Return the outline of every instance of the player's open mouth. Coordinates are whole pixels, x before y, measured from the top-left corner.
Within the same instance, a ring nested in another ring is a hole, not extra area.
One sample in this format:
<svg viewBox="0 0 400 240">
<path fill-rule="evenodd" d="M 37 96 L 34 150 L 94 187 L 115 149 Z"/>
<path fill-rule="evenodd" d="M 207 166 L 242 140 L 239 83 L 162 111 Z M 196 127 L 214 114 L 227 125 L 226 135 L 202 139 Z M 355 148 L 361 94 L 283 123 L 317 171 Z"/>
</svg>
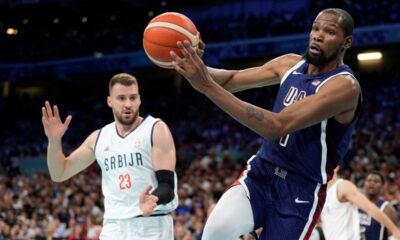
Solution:
<svg viewBox="0 0 400 240">
<path fill-rule="evenodd" d="M 309 52 L 315 55 L 317 55 L 321 54 L 321 49 L 316 45 L 311 45 L 309 49 Z"/>
</svg>

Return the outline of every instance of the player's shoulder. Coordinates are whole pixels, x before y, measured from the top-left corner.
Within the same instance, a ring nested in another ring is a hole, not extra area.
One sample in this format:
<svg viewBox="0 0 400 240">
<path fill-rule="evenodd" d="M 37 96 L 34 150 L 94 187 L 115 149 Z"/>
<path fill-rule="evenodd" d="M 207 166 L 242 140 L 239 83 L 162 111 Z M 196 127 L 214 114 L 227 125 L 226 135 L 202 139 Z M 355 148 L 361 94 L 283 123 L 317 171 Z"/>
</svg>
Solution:
<svg viewBox="0 0 400 240">
<path fill-rule="evenodd" d="M 160 120 L 154 123 L 152 133 L 152 137 L 151 135 L 152 141 L 152 145 L 154 146 L 158 145 L 159 146 L 163 145 L 164 146 L 170 146 L 174 144 L 172 133 L 168 126 L 165 122 L 160 119 Z"/>
<path fill-rule="evenodd" d="M 280 60 L 286 65 L 290 66 L 291 67 L 297 64 L 304 59 L 301 55 L 296 54 L 292 53 L 287 53 L 289 54 L 285 54 L 281 56 L 280 55 Z"/>
<path fill-rule="evenodd" d="M 93 140 L 93 142 L 96 141 L 101 131 L 101 129 L 97 129 L 95 130 L 86 138 L 92 142 Z"/>
<path fill-rule="evenodd" d="M 85 146 L 92 149 L 93 150 L 94 150 L 96 142 L 97 142 L 99 135 L 101 131 L 101 129 L 97 129 L 95 130 L 90 134 L 89 135 L 85 140 L 83 144 L 83 146 Z"/>
<path fill-rule="evenodd" d="M 289 54 L 285 54 L 277 57 L 270 62 L 273 62 L 277 64 L 277 65 L 282 66 L 292 67 L 298 63 L 303 59 L 301 55 L 290 53 Z"/>
<path fill-rule="evenodd" d="M 295 63 L 297 63 L 303 59 L 303 57 L 301 55 L 292 53 L 287 53 L 289 54 L 285 54 L 281 56 L 281 58 L 287 60 L 287 61 L 291 61 Z"/>
<path fill-rule="evenodd" d="M 89 136 L 93 136 L 91 135 L 96 136 L 100 133 L 101 129 L 97 129 L 93 131 Z"/>
<path fill-rule="evenodd" d="M 352 82 L 357 82 L 358 84 L 358 81 L 354 75 L 352 73 L 345 71 L 346 72 L 339 73 L 333 76 L 332 79 L 342 79 Z"/>
<path fill-rule="evenodd" d="M 269 61 L 263 65 L 263 69 L 267 70 L 271 70 L 278 73 L 281 78 L 288 70 L 292 68 L 302 60 L 302 58 L 300 55 L 289 53 L 291 54 L 287 54 L 279 56 Z"/>
<path fill-rule="evenodd" d="M 384 211 L 387 215 L 388 214 L 396 213 L 396 211 L 391 202 L 384 200 L 382 203 L 382 205 L 386 205 L 383 208 L 383 213 Z"/>
<path fill-rule="evenodd" d="M 351 186 L 349 187 L 355 186 L 354 183 L 349 180 L 345 179 L 341 179 L 343 178 L 336 180 L 338 181 L 338 185 L 343 186 L 347 186 L 345 187 Z"/>
<path fill-rule="evenodd" d="M 359 83 L 355 77 L 351 74 L 341 74 L 334 76 L 321 87 L 321 90 L 325 88 L 330 88 L 328 87 L 335 88 L 339 88 L 343 90 L 343 91 L 350 92 L 354 94 L 354 96 L 358 96 L 361 90 L 360 84 Z"/>
<path fill-rule="evenodd" d="M 354 183 L 348 180 L 344 179 L 342 179 L 339 183 L 338 181 L 337 190 L 339 194 L 340 192 L 340 195 L 344 195 L 353 194 L 358 191 L 358 190 Z"/>
<path fill-rule="evenodd" d="M 164 129 L 169 130 L 169 128 L 166 122 L 159 118 L 156 118 L 154 122 L 154 129 L 160 129 L 158 130 Z"/>
</svg>

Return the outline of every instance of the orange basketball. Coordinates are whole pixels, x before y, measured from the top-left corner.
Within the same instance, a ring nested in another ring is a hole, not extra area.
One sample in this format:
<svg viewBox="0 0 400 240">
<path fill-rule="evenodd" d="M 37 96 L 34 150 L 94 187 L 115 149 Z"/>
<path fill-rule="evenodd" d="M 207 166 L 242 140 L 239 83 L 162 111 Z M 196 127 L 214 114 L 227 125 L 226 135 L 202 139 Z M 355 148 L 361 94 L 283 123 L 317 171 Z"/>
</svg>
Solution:
<svg viewBox="0 0 400 240">
<path fill-rule="evenodd" d="M 151 20 L 144 31 L 143 44 L 144 49 L 149 59 L 157 65 L 164 68 L 173 68 L 172 63 L 172 59 L 169 52 L 174 51 L 178 56 L 183 57 L 181 51 L 177 48 L 176 43 L 180 41 L 188 40 L 195 49 L 198 47 L 199 39 L 199 34 L 196 27 L 189 18 L 182 14 L 174 12 L 166 12 L 155 17 Z"/>
</svg>

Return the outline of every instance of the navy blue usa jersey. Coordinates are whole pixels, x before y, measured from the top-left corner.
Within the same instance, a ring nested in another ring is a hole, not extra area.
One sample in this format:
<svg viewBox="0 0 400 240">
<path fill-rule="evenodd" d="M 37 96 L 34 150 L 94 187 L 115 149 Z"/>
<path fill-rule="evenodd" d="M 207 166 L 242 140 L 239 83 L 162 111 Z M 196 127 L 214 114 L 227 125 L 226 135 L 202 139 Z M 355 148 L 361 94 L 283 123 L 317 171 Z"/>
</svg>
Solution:
<svg viewBox="0 0 400 240">
<path fill-rule="evenodd" d="M 332 177 L 333 170 L 344 156 L 348 148 L 358 115 L 361 102 L 361 95 L 356 112 L 351 124 L 342 124 L 338 122 L 333 118 L 327 119 L 319 123 L 301 130 L 296 131 L 285 136 L 280 139 L 270 141 L 265 139 L 258 154 L 262 159 L 292 172 L 294 172 L 319 183 L 324 184 Z M 321 86 L 334 77 L 340 75 L 349 75 L 354 78 L 352 70 L 346 65 L 342 65 L 332 71 L 322 74 L 309 75 L 305 73 L 309 64 L 302 60 L 287 72 L 282 79 L 280 88 L 274 105 L 273 112 L 278 113 L 291 104 L 307 96 L 317 93 Z"/>
<path fill-rule="evenodd" d="M 369 215 L 365 212 L 363 210 L 359 209 L 360 223 L 360 235 L 362 240 L 384 240 L 388 239 L 388 235 L 387 230 L 384 225 L 381 224 L 375 220 Z M 389 202 L 384 200 L 377 200 L 376 205 L 382 212 Z"/>
</svg>

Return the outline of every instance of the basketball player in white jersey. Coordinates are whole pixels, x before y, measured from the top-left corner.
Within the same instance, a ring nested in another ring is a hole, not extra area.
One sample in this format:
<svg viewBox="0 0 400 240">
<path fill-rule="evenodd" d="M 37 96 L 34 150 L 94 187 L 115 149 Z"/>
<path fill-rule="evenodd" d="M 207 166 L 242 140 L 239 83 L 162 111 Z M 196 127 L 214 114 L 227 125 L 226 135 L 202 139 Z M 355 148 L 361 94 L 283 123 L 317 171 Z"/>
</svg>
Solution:
<svg viewBox="0 0 400 240">
<path fill-rule="evenodd" d="M 400 231 L 392 221 L 375 206 L 375 204 L 368 200 L 356 187 L 352 182 L 337 177 L 337 172 L 339 168 L 338 166 L 334 172 L 334 176 L 328 183 L 327 195 L 324 207 L 321 214 L 321 219 L 322 227 L 326 240 L 360 240 L 360 223 L 358 209 L 361 209 L 367 213 L 373 218 L 384 225 L 391 230 L 395 239 L 400 239 Z"/>
<path fill-rule="evenodd" d="M 66 157 L 63 152 L 61 139 L 73 118 L 69 115 L 63 123 L 60 118 L 57 106 L 52 107 L 47 100 L 42 110 L 42 119 L 44 130 L 49 142 L 48 146 L 47 159 L 50 175 L 53 181 L 58 182 L 65 181 L 89 166 L 96 160 L 102 170 L 102 191 L 104 195 L 105 212 L 103 226 L 100 239 L 133 239 L 148 240 L 173 239 L 173 221 L 170 213 L 178 206 L 177 185 L 177 178 L 175 172 L 176 156 L 173 138 L 169 129 L 164 122 L 149 115 L 143 119 L 139 114 L 139 109 L 141 102 L 136 78 L 126 73 L 121 73 L 112 77 L 109 84 L 109 95 L 107 99 L 108 106 L 111 107 L 115 121 L 91 133 L 79 148 Z"/>
</svg>

